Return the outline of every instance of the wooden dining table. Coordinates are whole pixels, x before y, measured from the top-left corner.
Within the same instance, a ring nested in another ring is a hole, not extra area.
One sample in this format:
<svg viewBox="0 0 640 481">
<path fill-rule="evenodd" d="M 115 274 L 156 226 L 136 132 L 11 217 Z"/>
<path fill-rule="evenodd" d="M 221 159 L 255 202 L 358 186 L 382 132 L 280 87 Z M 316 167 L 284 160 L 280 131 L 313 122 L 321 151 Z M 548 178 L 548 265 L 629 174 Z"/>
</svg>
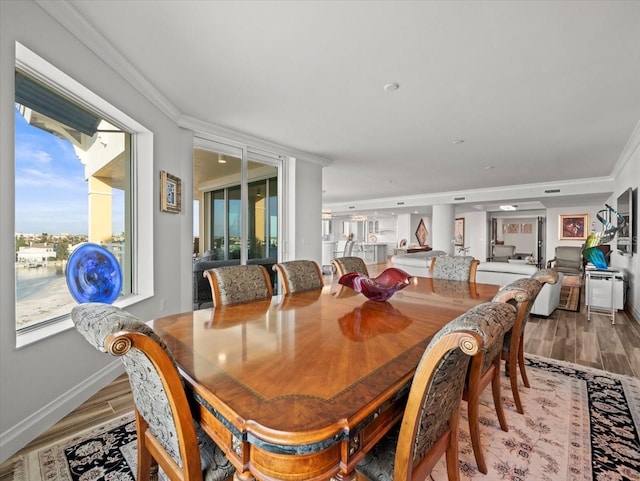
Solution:
<svg viewBox="0 0 640 481">
<path fill-rule="evenodd" d="M 472 307 L 492 298 L 500 286 L 414 277 L 408 286 L 385 302 L 372 301 L 349 288 L 336 284 L 317 290 L 274 297 L 270 300 L 192 311 L 156 319 L 149 323 L 172 351 L 193 403 L 194 415 L 204 429 L 225 452 L 237 469 L 236 480 L 292 480 L 357 479 L 355 467 L 369 449 L 401 419 L 414 372 L 429 341 L 440 328 Z"/>
</svg>

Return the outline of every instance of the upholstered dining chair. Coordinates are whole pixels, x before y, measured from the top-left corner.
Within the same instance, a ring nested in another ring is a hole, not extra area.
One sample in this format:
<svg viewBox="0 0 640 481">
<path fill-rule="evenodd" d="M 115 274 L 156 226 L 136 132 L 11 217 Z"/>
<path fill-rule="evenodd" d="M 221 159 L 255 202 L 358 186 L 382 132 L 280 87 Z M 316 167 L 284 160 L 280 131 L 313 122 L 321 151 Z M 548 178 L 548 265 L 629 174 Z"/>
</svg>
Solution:
<svg viewBox="0 0 640 481">
<path fill-rule="evenodd" d="M 505 363 L 505 370 L 509 376 L 512 393 L 518 413 L 523 414 L 524 412 L 518 389 L 517 371 L 519 367 L 524 386 L 531 387 L 526 372 L 524 358 L 524 332 L 526 324 L 529 318 L 531 309 L 545 283 L 554 284 L 559 281 L 559 275 L 554 269 L 544 269 L 536 272 L 529 278 L 519 279 L 504 287 L 496 294 L 492 300 L 498 302 L 510 302 L 515 304 L 518 310 L 514 327 L 505 334 L 501 356 Z"/>
<path fill-rule="evenodd" d="M 304 291 L 324 288 L 324 283 L 321 270 L 317 263 L 311 260 L 294 260 L 273 265 L 273 269 L 277 271 L 282 285 L 283 294 L 287 294 Z"/>
<path fill-rule="evenodd" d="M 213 306 L 229 305 L 271 298 L 273 294 L 272 284 L 268 273 L 265 267 L 261 265 L 237 265 L 208 269 L 203 273 L 209 280 L 212 292 Z"/>
<path fill-rule="evenodd" d="M 368 269 L 363 259 L 359 257 L 341 257 L 332 259 L 332 263 L 335 267 L 337 276 L 340 277 L 345 274 L 352 272 L 356 272 L 364 275 L 369 276 Z"/>
<path fill-rule="evenodd" d="M 511 324 L 515 316 L 515 308 L 507 304 L 495 303 L 486 303 L 475 307 L 450 322 L 437 333 L 429 343 L 415 372 L 401 424 L 380 440 L 365 456 L 355 469 L 370 479 L 378 481 L 407 481 L 413 479 L 426 479 L 443 454 L 446 454 L 446 464 L 449 481 L 459 480 L 458 453 L 458 429 L 461 398 L 469 365 L 469 356 L 477 355 L 483 348 L 483 337 L 478 326 L 482 319 L 488 318 L 499 324 Z"/>
<path fill-rule="evenodd" d="M 430 272 L 433 278 L 440 279 L 475 282 L 477 268 L 479 261 L 471 256 L 437 256 L 432 258 L 430 268 Z"/>
<path fill-rule="evenodd" d="M 476 316 L 474 330 L 483 337 L 483 348 L 471 360 L 463 394 L 463 399 L 467 401 L 468 418 L 470 435 L 475 459 L 480 472 L 487 474 L 488 470 L 480 440 L 479 399 L 482 392 L 491 383 L 494 405 L 500 427 L 503 431 L 508 432 L 508 426 L 502 403 L 500 383 L 500 367 L 502 350 L 505 333 L 513 327 L 516 319 L 516 306 L 510 306 L 513 316 Z M 511 304 L 501 303 L 505 305 Z"/>
<path fill-rule="evenodd" d="M 172 356 L 167 347 L 151 327 L 128 313 L 112 305 L 97 303 L 85 303 L 73 308 L 71 316 L 76 329 L 92 345 L 100 351 L 121 357 L 130 382 L 134 399 L 138 449 L 137 481 L 149 481 L 159 465 L 171 481 L 182 481 L 225 480 L 233 476 L 235 469 L 223 452 L 194 421 L 180 376 Z"/>
</svg>

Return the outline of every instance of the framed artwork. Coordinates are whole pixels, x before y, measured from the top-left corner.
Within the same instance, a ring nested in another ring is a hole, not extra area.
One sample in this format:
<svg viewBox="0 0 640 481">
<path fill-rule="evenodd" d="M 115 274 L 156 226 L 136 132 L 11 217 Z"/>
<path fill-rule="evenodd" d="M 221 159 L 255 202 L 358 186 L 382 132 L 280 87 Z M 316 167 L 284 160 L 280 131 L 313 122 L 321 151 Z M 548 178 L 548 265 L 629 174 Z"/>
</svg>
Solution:
<svg viewBox="0 0 640 481">
<path fill-rule="evenodd" d="M 507 233 L 510 234 L 519 234 L 520 232 L 520 224 L 509 223 L 508 225 L 507 223 Z"/>
<path fill-rule="evenodd" d="M 415 234 L 420 246 L 425 246 L 427 241 L 428 236 L 428 232 L 422 218 L 420 221 L 417 229 L 415 233 Z"/>
<path fill-rule="evenodd" d="M 160 203 L 161 211 L 172 213 L 180 213 L 181 209 L 181 180 L 165 171 L 160 171 Z"/>
<path fill-rule="evenodd" d="M 559 215 L 559 240 L 586 240 L 589 223 L 589 214 L 572 214 L 568 215 Z"/>
<path fill-rule="evenodd" d="M 521 232 L 524 234 L 532 234 L 532 224 L 530 223 L 523 223 L 521 227 Z"/>
<path fill-rule="evenodd" d="M 465 218 L 456 218 L 454 228 L 454 242 L 455 246 L 464 246 L 465 222 Z"/>
</svg>

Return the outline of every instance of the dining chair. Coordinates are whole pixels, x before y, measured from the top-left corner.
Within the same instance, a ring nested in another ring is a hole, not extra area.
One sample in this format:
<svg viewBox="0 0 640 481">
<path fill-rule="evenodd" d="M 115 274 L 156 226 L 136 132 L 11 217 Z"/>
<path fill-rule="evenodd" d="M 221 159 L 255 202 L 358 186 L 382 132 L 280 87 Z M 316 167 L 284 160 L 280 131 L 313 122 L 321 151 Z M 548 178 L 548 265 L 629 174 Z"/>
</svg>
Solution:
<svg viewBox="0 0 640 481">
<path fill-rule="evenodd" d="M 76 329 L 92 345 L 100 351 L 121 357 L 131 385 L 135 406 L 138 453 L 137 481 L 151 480 L 152 472 L 155 478 L 158 465 L 171 481 L 181 481 L 226 480 L 233 476 L 235 469 L 223 452 L 193 419 L 185 390 L 176 365 L 167 347 L 150 326 L 120 308 L 111 305 L 98 303 L 87 303 L 74 306 L 71 316 Z"/>
<path fill-rule="evenodd" d="M 359 257 L 340 257 L 332 259 L 332 264 L 334 265 L 336 270 L 336 274 L 340 277 L 348 273 L 354 272 L 368 276 L 369 276 L 368 269 L 363 259 Z"/>
<path fill-rule="evenodd" d="M 265 267 L 261 265 L 236 265 L 209 269 L 202 273 L 208 278 L 211 288 L 214 307 L 218 306 L 235 304 L 271 298 L 273 294 L 272 284 L 268 273 Z"/>
<path fill-rule="evenodd" d="M 469 429 L 475 460 L 480 472 L 487 474 L 488 470 L 482 449 L 480 437 L 480 418 L 479 414 L 480 402 L 480 396 L 486 387 L 491 384 L 494 405 L 500 427 L 503 431 L 508 432 L 508 426 L 502 403 L 500 383 L 500 367 L 503 342 L 505 333 L 513 327 L 516 319 L 516 307 L 507 303 L 497 303 L 511 306 L 514 316 L 475 316 L 471 319 L 476 323 L 472 329 L 483 337 L 483 345 L 478 354 L 472 357 L 470 364 L 463 394 L 463 398 L 467 403 Z"/>
<path fill-rule="evenodd" d="M 475 282 L 477 268 L 479 261 L 471 256 L 437 256 L 432 258 L 430 267 L 430 271 L 432 278 Z"/>
<path fill-rule="evenodd" d="M 505 333 L 501 357 L 505 362 L 505 370 L 509 377 L 514 400 L 518 413 L 524 414 L 523 406 L 519 395 L 517 373 L 518 367 L 525 386 L 531 387 L 526 372 L 524 358 L 524 332 L 526 324 L 529 318 L 531 309 L 545 283 L 554 284 L 559 281 L 559 273 L 552 269 L 544 269 L 538 271 L 528 278 L 519 279 L 504 287 L 496 294 L 492 300 L 498 302 L 511 302 L 515 304 L 518 310 L 513 328 Z"/>
<path fill-rule="evenodd" d="M 372 480 L 385 481 L 407 481 L 413 479 L 426 479 L 444 453 L 449 481 L 459 480 L 458 449 L 459 414 L 462 394 L 471 356 L 477 355 L 483 348 L 483 334 L 478 327 L 481 319 L 489 318 L 499 324 L 511 324 L 515 316 L 515 307 L 502 303 L 484 303 L 473 308 L 447 324 L 433 337 L 422 356 L 413 379 L 404 413 L 400 424 L 376 444 L 356 467 L 357 471 Z"/>
<path fill-rule="evenodd" d="M 288 294 L 297 292 L 324 288 L 324 282 L 320 268 L 316 262 L 311 260 L 294 260 L 273 265 L 273 269 L 277 271 L 283 288 L 283 294 Z"/>
</svg>

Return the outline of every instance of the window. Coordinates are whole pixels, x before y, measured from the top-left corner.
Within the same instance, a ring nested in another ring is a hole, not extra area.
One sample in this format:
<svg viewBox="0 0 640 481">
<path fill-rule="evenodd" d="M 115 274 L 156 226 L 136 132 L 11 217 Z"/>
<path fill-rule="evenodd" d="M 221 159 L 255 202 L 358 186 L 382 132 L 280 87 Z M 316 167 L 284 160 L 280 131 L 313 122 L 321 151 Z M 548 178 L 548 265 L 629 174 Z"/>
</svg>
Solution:
<svg viewBox="0 0 640 481">
<path fill-rule="evenodd" d="M 198 246 L 199 251 L 195 253 L 196 257 L 205 256 L 213 260 L 235 260 L 239 263 L 254 263 L 268 265 L 278 262 L 279 234 L 282 228 L 279 212 L 282 203 L 280 170 L 282 163 L 282 156 L 196 138 L 196 147 L 194 151 L 194 212 L 198 213 L 194 221 L 194 237 L 194 246 Z"/>
<path fill-rule="evenodd" d="M 21 45 L 17 43 L 15 81 L 15 228 L 16 328 L 19 346 L 23 344 L 70 326 L 69 313 L 76 303 L 66 287 L 65 266 L 69 256 L 82 242 L 92 242 L 108 248 L 120 263 L 123 274 L 123 287 L 117 305 L 129 304 L 152 293 L 152 268 L 143 273 L 135 267 L 142 261 L 148 262 L 148 255 L 137 256 L 136 242 L 151 242 L 151 233 L 143 233 L 138 240 L 133 238 L 134 220 L 152 206 L 146 199 L 153 186 L 142 182 L 137 191 L 133 182 L 136 172 L 150 172 L 152 136 L 146 129 L 99 98 Z"/>
</svg>

